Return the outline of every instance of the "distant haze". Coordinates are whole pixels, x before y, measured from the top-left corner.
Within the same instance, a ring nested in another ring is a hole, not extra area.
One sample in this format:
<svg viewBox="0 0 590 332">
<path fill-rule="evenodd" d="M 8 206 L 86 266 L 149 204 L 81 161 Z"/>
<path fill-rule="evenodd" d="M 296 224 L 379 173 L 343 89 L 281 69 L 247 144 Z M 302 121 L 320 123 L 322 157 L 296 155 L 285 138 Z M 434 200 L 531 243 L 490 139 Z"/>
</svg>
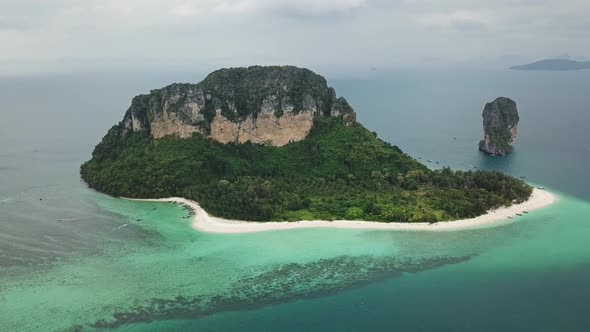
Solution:
<svg viewBox="0 0 590 332">
<path fill-rule="evenodd" d="M 0 75 L 66 70 L 166 66 L 209 69 L 217 67 L 256 64 L 291 64 L 365 69 L 401 66 L 438 66 L 461 65 L 506 67 L 567 53 L 579 58 L 590 54 L 587 32 L 590 28 L 590 0 L 506 0 L 484 1 L 460 0 L 174 0 L 57 0 L 53 1 L 31 0 L 12 1 L 0 0 Z"/>
</svg>

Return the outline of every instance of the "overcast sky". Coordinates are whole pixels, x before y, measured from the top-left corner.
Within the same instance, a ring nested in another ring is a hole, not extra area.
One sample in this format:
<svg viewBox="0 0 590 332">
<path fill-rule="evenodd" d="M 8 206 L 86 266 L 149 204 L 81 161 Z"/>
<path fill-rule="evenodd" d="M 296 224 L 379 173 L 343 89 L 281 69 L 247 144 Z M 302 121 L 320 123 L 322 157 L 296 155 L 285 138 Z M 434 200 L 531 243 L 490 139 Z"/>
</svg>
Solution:
<svg viewBox="0 0 590 332">
<path fill-rule="evenodd" d="M 520 56 L 532 59 L 549 57 L 567 53 L 573 56 L 590 55 L 590 0 L 299 0 L 31 0 L 0 0 L 0 70 L 14 72 L 44 70 L 56 64 L 66 67 L 75 64 L 136 63 L 233 65 L 289 63 L 304 65 L 398 66 L 452 61 L 490 60 Z"/>
</svg>

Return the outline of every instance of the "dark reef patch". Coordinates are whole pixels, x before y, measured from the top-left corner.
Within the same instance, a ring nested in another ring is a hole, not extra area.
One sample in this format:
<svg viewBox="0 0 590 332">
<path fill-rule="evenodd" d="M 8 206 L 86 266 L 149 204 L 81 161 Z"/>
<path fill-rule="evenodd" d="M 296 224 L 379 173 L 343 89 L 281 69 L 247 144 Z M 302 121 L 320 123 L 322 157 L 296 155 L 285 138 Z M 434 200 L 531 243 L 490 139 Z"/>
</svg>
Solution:
<svg viewBox="0 0 590 332">
<path fill-rule="evenodd" d="M 156 320 L 185 319 L 196 319 L 219 312 L 227 311 L 255 309 L 266 305 L 283 303 L 305 298 L 313 298 L 331 294 L 347 289 L 387 278 L 399 276 L 405 273 L 414 273 L 469 260 L 472 256 L 452 257 L 441 257 L 409 260 L 392 257 L 352 256 L 341 256 L 335 258 L 319 260 L 305 264 L 293 263 L 275 266 L 254 276 L 236 280 L 227 293 L 213 296 L 177 296 L 173 299 L 153 299 L 144 305 L 113 313 L 111 317 L 99 320 L 88 325 L 89 328 L 101 329 L 116 328 L 126 324 L 149 322 Z"/>
</svg>

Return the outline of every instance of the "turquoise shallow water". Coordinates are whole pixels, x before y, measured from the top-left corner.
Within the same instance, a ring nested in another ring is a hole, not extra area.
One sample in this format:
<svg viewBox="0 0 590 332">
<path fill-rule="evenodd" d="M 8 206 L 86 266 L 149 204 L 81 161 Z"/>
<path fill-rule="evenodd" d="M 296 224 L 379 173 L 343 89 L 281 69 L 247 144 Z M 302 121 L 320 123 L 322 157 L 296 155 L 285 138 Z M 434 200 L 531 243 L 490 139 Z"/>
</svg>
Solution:
<svg viewBox="0 0 590 332">
<path fill-rule="evenodd" d="M 565 87 L 566 83 L 587 82 L 589 77 L 578 74 L 528 78 L 511 72 L 491 73 L 484 82 L 480 73 L 457 73 L 461 80 L 445 81 L 436 73 L 402 73 L 384 80 L 333 82 L 338 92 L 352 101 L 362 122 L 412 154 L 460 168 L 476 167 L 501 170 L 547 186 L 560 195 L 558 203 L 498 227 L 454 232 L 405 232 L 329 229 L 308 229 L 248 234 L 206 234 L 193 231 L 185 217 L 188 212 L 173 204 L 119 200 L 89 190 L 78 180 L 77 169 L 108 125 L 118 120 L 122 112 L 103 113 L 102 109 L 125 108 L 134 86 L 158 86 L 170 77 L 131 78 L 119 85 L 93 77 L 3 83 L 0 110 L 7 119 L 23 120 L 27 112 L 39 112 L 37 102 L 44 101 L 44 125 L 15 131 L 1 123 L 0 150 L 0 326 L 6 331 L 79 331 L 108 329 L 122 331 L 359 331 L 363 330 L 462 331 L 585 331 L 590 321 L 586 314 L 590 293 L 587 281 L 590 276 L 590 196 L 585 166 L 590 159 L 583 144 L 590 141 L 585 125 L 590 116 L 584 106 L 585 92 Z M 508 90 L 520 97 L 522 127 L 515 154 L 507 158 L 487 157 L 476 152 L 482 100 Z M 33 87 L 52 92 L 24 104 L 18 94 Z M 532 97 L 541 94 L 552 97 L 544 104 Z M 79 100 L 61 103 L 73 91 Z M 85 101 L 101 93 L 110 99 Z M 555 116 L 556 105 L 569 105 Z M 33 139 L 39 131 L 46 133 L 42 140 Z M 547 144 L 556 149 L 547 154 Z M 59 121 L 68 115 L 69 123 Z M 478 105 L 474 112 L 467 106 Z M 464 121 L 455 121 L 462 113 Z"/>
<path fill-rule="evenodd" d="M 504 313 L 511 307 L 519 314 L 505 317 L 520 326 L 523 315 L 535 316 L 535 323 L 554 327 L 552 316 L 536 317 L 542 309 L 573 324 L 583 320 L 581 306 L 554 307 L 550 297 L 530 308 L 517 302 L 530 302 L 534 298 L 567 294 L 571 285 L 566 282 L 573 272 L 589 266 L 590 248 L 586 245 L 590 226 L 582 216 L 590 216 L 590 204 L 561 194 L 559 202 L 548 208 L 530 213 L 514 223 L 492 228 L 457 232 L 404 232 L 316 229 L 281 231 L 240 235 L 204 234 L 193 231 L 184 217 L 187 212 L 173 204 L 124 201 L 96 194 L 100 208 L 119 214 L 124 227 L 112 231 L 136 226 L 144 238 L 141 243 L 124 244 L 99 255 L 69 260 L 35 273 L 4 275 L 0 303 L 3 325 L 11 330 L 62 330 L 78 326 L 112 328 L 124 331 L 156 331 L 162 329 L 193 330 L 259 329 L 268 326 L 268 318 L 273 320 L 272 329 L 300 329 L 302 324 L 312 329 L 359 329 L 397 322 L 402 326 L 413 327 L 419 322 L 426 330 L 446 324 L 454 331 L 458 320 L 467 327 L 502 327 L 491 321 L 476 322 L 473 317 Z M 574 290 L 580 300 L 589 293 L 586 287 Z M 421 322 L 418 315 L 428 312 L 429 322 Z M 553 289 L 541 285 L 554 281 Z M 326 315 L 334 317 L 328 321 L 321 319 Z"/>
</svg>

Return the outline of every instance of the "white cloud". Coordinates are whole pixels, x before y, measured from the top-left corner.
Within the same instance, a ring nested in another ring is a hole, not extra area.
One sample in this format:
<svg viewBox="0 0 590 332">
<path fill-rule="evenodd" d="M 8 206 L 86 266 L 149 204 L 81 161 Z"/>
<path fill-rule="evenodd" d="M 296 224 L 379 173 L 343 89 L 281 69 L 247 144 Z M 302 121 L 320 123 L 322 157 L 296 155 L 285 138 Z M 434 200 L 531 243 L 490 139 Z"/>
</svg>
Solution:
<svg viewBox="0 0 590 332">
<path fill-rule="evenodd" d="M 418 23 L 426 27 L 449 28 L 460 26 L 464 24 L 467 25 L 474 25 L 483 26 L 492 23 L 492 15 L 488 13 L 480 11 L 461 10 L 447 13 L 430 13 L 416 16 L 415 18 Z"/>
</svg>

